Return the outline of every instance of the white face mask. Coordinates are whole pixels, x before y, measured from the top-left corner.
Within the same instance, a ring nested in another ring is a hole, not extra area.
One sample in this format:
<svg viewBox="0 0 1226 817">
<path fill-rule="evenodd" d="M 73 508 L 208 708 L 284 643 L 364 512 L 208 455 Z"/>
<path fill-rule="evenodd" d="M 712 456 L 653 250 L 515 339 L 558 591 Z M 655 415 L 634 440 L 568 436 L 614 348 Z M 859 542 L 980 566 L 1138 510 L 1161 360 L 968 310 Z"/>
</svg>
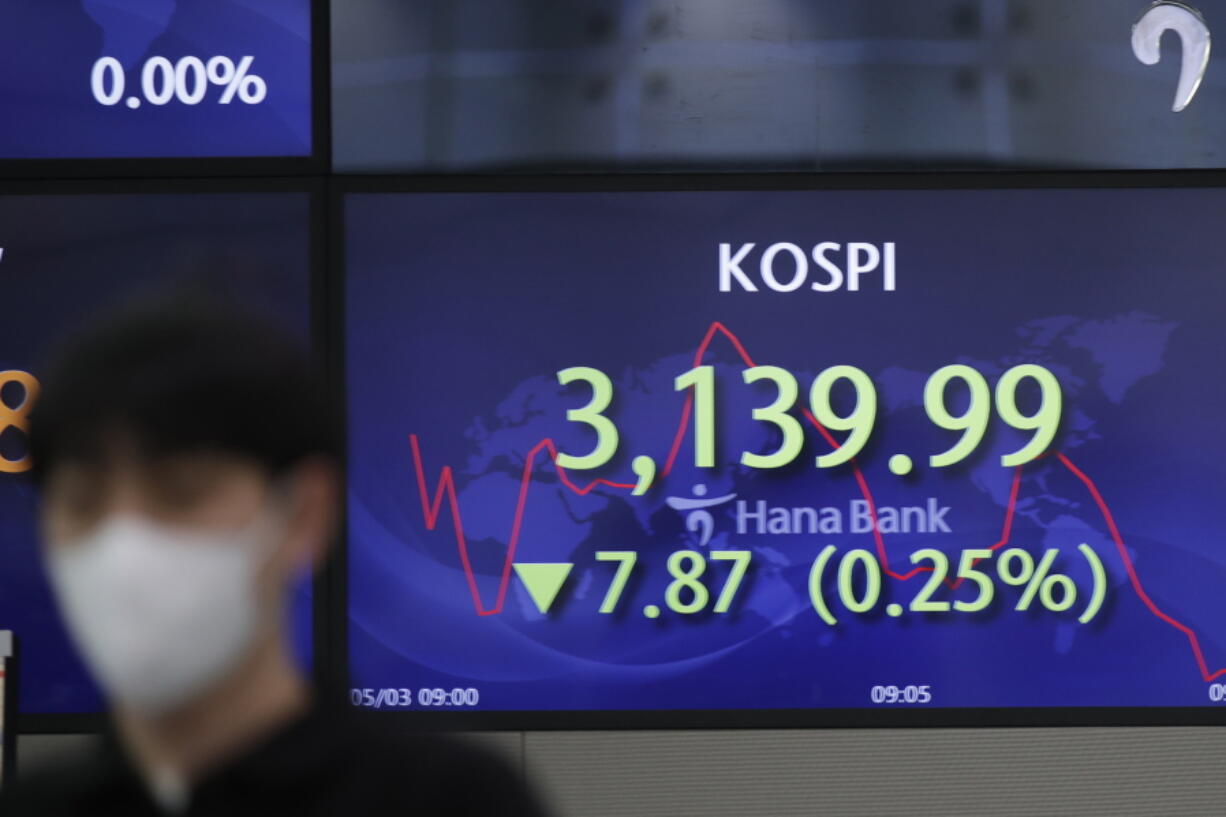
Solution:
<svg viewBox="0 0 1226 817">
<path fill-rule="evenodd" d="M 101 686 L 114 701 L 151 714 L 167 711 L 190 700 L 235 667 L 255 639 L 261 618 L 256 595 L 256 576 L 274 541 L 277 527 L 267 513 L 237 532 L 200 532 L 162 525 L 136 515 L 112 516 L 81 541 L 50 548 L 47 567 L 70 631 Z"/>
</svg>

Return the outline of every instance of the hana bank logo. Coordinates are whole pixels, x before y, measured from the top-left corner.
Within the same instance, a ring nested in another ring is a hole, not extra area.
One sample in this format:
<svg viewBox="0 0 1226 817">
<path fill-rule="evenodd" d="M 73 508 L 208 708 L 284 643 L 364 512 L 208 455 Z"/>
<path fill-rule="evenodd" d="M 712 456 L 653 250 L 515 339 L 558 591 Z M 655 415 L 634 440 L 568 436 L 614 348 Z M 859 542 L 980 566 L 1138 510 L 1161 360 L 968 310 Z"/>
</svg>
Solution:
<svg viewBox="0 0 1226 817">
<path fill-rule="evenodd" d="M 1180 112 L 1188 106 L 1197 92 L 1208 68 L 1211 46 L 1209 28 L 1199 10 L 1182 3 L 1161 1 L 1150 5 L 1133 26 L 1132 47 L 1136 58 L 1146 65 L 1156 65 L 1160 60 L 1160 41 L 1166 30 L 1175 31 L 1180 37 L 1182 49 L 1182 64 L 1172 111 Z"/>
<path fill-rule="evenodd" d="M 695 497 L 668 497 L 665 502 L 669 507 L 682 512 L 686 512 L 686 526 L 689 531 L 698 535 L 698 547 L 705 547 L 710 541 L 714 532 L 714 518 L 709 509 L 729 502 L 736 498 L 737 494 L 733 493 L 718 497 L 706 498 L 708 490 L 705 484 L 699 483 L 691 489 Z"/>
</svg>

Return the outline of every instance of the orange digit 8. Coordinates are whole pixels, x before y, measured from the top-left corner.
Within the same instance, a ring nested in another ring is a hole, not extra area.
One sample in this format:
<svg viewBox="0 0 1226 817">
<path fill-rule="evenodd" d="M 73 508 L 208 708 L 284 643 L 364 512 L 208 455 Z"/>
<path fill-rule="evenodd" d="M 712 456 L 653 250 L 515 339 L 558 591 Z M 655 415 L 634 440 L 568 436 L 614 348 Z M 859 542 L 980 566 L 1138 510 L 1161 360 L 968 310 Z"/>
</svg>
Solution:
<svg viewBox="0 0 1226 817">
<path fill-rule="evenodd" d="M 0 393 L 10 383 L 17 383 L 22 386 L 24 393 L 20 402 L 15 406 L 10 406 L 0 395 L 0 435 L 13 426 L 23 433 L 28 432 L 28 414 L 39 394 L 40 386 L 36 378 L 27 372 L 11 370 L 0 372 Z M 28 455 L 19 460 L 9 460 L 0 454 L 0 473 L 19 473 L 29 470 L 31 463 Z"/>
</svg>

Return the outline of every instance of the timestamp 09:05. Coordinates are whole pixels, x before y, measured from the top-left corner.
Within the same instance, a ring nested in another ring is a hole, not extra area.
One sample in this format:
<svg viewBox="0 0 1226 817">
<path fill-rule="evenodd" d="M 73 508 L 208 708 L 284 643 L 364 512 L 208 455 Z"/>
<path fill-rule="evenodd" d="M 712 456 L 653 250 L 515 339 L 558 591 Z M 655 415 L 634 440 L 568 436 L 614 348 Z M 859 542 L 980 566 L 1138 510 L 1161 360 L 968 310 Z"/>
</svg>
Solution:
<svg viewBox="0 0 1226 817">
<path fill-rule="evenodd" d="M 872 687 L 870 691 L 870 699 L 873 704 L 883 705 L 896 704 L 927 704 L 933 700 L 931 684 L 898 686 L 894 685 L 877 685 Z"/>
<path fill-rule="evenodd" d="M 401 709 L 416 706 L 424 708 L 431 707 L 473 707 L 478 705 L 480 699 L 479 690 L 472 688 L 427 688 L 423 687 L 415 690 L 407 688 L 354 688 L 350 690 L 351 704 L 356 707 L 377 709 L 390 708 Z"/>
</svg>

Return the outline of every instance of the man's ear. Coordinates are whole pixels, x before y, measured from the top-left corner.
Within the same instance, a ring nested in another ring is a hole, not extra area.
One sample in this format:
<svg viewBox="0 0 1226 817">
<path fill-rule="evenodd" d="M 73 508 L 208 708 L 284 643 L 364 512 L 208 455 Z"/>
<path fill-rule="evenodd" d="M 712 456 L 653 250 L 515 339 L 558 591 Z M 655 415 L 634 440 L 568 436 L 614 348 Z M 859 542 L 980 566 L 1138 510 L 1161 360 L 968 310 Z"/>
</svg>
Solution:
<svg viewBox="0 0 1226 817">
<path fill-rule="evenodd" d="M 289 515 L 284 557 L 293 569 L 310 566 L 313 571 L 322 564 L 336 535 L 339 516 L 338 509 L 340 497 L 338 468 L 332 459 L 322 456 L 306 458 L 294 466 L 288 480 L 289 498 Z"/>
</svg>

